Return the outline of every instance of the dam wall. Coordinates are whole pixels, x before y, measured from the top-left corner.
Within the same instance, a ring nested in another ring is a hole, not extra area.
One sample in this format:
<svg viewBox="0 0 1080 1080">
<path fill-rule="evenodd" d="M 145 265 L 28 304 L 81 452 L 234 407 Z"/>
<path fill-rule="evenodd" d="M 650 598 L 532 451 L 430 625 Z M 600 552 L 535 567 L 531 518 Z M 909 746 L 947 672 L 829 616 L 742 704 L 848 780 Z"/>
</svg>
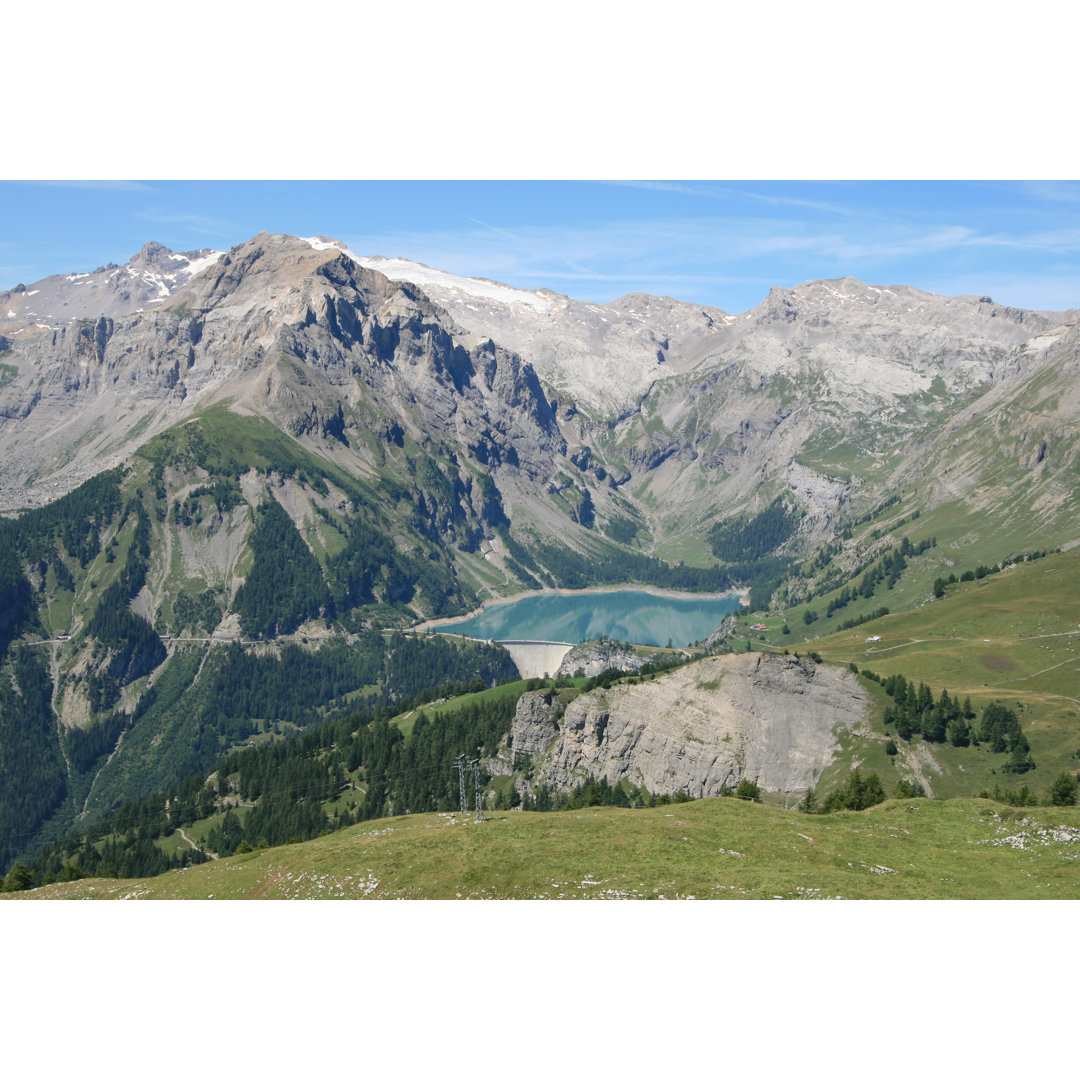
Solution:
<svg viewBox="0 0 1080 1080">
<path fill-rule="evenodd" d="M 559 642 L 511 640 L 499 640 L 494 642 L 504 647 L 510 655 L 523 678 L 553 676 L 566 655 L 573 647 L 572 643 Z"/>
</svg>

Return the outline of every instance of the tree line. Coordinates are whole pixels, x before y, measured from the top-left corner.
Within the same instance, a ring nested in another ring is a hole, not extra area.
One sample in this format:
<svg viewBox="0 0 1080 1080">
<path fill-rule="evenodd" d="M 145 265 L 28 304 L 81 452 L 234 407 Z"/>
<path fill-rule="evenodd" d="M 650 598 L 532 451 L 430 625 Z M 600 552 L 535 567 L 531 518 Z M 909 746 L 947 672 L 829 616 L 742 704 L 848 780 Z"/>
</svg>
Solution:
<svg viewBox="0 0 1080 1080">
<path fill-rule="evenodd" d="M 969 696 L 962 704 L 944 688 L 936 701 L 930 688 L 923 682 L 916 686 L 900 674 L 882 678 L 864 669 L 862 675 L 879 683 L 892 699 L 892 704 L 886 706 L 883 719 L 887 729 L 893 729 L 900 738 L 908 742 L 917 733 L 927 742 L 948 743 L 957 747 L 985 745 L 991 753 L 1008 753 L 1011 759 L 1003 767 L 1003 772 L 1019 774 L 1035 768 L 1029 743 L 1022 730 L 1017 712 L 999 701 L 989 702 L 977 717 Z"/>
</svg>

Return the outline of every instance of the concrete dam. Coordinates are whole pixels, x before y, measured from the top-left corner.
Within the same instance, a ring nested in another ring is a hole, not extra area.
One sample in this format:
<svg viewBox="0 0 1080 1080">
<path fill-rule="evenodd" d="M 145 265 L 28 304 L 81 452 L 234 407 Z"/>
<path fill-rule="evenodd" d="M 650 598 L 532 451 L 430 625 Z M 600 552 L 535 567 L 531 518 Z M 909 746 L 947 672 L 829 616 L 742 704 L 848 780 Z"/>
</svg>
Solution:
<svg viewBox="0 0 1080 1080">
<path fill-rule="evenodd" d="M 563 659 L 573 647 L 572 643 L 562 642 L 519 640 L 496 640 L 494 644 L 499 644 L 507 650 L 523 678 L 553 676 L 559 667 Z"/>
</svg>

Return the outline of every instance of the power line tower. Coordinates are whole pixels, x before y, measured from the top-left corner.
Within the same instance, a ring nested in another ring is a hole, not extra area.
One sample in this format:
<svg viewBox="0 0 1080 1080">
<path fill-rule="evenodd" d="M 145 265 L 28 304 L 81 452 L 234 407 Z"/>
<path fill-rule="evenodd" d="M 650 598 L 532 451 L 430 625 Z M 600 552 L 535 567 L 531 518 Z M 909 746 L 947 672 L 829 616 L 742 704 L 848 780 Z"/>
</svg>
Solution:
<svg viewBox="0 0 1080 1080">
<path fill-rule="evenodd" d="M 476 816 L 476 821 L 482 823 L 484 819 L 483 815 L 482 796 L 480 779 L 479 758 L 478 758 L 469 763 L 469 768 L 474 774 L 474 801 Z"/>
<path fill-rule="evenodd" d="M 460 811 L 463 815 L 467 810 L 465 782 L 465 770 L 467 766 L 464 753 L 456 758 L 452 767 L 459 771 L 459 781 Z"/>
</svg>

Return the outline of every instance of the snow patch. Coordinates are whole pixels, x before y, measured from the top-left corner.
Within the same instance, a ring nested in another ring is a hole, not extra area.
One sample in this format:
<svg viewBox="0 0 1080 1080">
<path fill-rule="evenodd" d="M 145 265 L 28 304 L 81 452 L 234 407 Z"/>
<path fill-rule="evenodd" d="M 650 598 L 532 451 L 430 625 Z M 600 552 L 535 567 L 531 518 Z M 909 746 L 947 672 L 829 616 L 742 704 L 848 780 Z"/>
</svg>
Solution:
<svg viewBox="0 0 1080 1080">
<path fill-rule="evenodd" d="M 1035 351 L 1041 351 L 1058 341 L 1058 335 L 1041 335 L 1031 339 L 1026 344 L 1028 352 Z"/>
<path fill-rule="evenodd" d="M 308 237 L 303 239 L 315 250 L 335 249 L 347 254 L 355 260 L 357 258 L 352 253 L 342 242 L 334 240 L 325 240 L 319 237 Z"/>
<path fill-rule="evenodd" d="M 214 251 L 204 257 L 190 261 L 185 271 L 192 277 L 196 276 L 209 266 L 217 262 L 223 253 L 218 251 Z"/>
<path fill-rule="evenodd" d="M 544 313 L 552 308 L 550 302 L 536 294 L 484 279 L 460 277 L 403 259 L 392 259 L 380 260 L 351 256 L 362 266 L 376 270 L 392 280 L 405 280 L 423 287 L 435 287 L 464 293 L 471 296 L 503 303 L 528 307 Z"/>
<path fill-rule="evenodd" d="M 370 257 L 359 257 L 339 241 L 328 241 L 313 237 L 304 239 L 316 250 L 336 249 L 347 255 L 362 267 L 375 270 L 392 280 L 404 280 L 423 287 L 433 287 L 457 291 L 478 298 L 525 306 L 541 312 L 550 311 L 551 303 L 536 294 L 484 279 L 461 277 L 405 259 L 376 256 Z"/>
</svg>

